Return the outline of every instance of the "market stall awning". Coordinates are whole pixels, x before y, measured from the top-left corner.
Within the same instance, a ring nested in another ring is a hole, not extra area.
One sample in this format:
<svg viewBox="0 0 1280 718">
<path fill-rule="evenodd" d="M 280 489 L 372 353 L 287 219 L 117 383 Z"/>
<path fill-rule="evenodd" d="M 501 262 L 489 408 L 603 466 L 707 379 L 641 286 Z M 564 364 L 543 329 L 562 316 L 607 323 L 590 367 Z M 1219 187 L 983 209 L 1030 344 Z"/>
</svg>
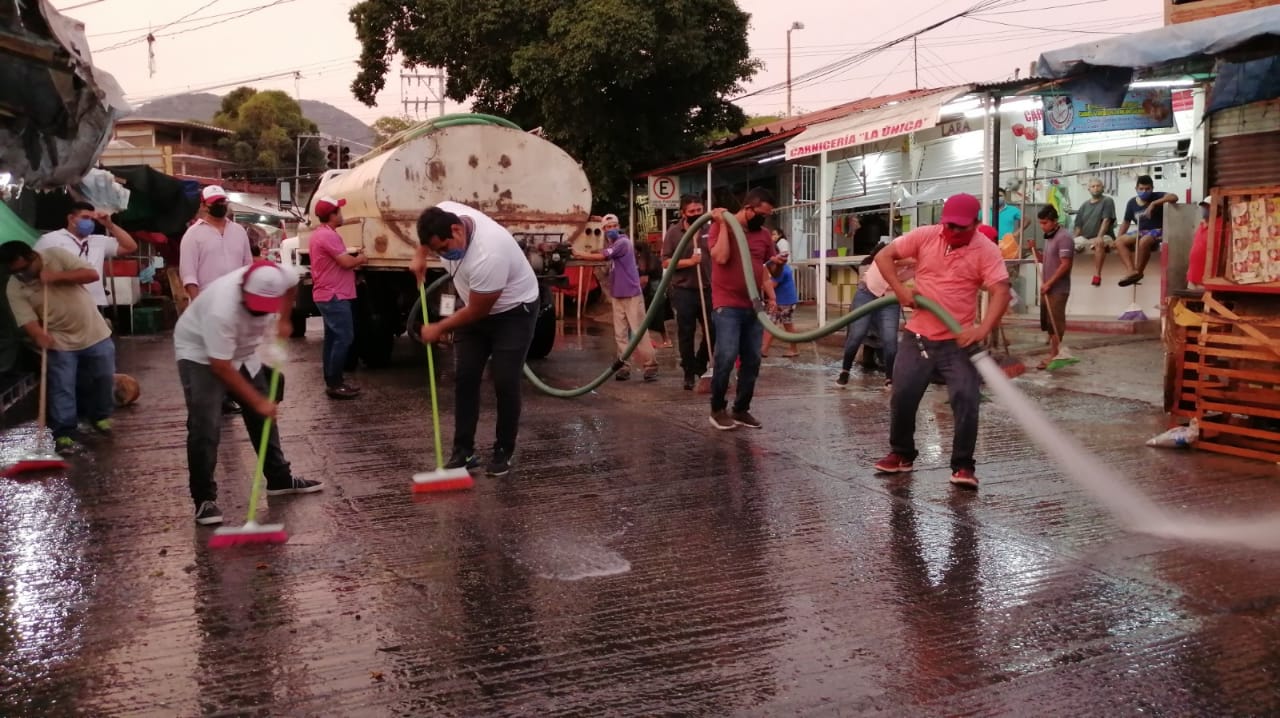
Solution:
<svg viewBox="0 0 1280 718">
<path fill-rule="evenodd" d="M 1280 6 L 1269 6 L 1082 44 L 1042 54 L 1037 63 L 1038 75 L 1063 80 L 1063 89 L 1075 99 L 1106 107 L 1118 107 L 1138 72 L 1151 79 L 1166 74 L 1213 73 L 1216 77 L 1210 91 L 1207 113 L 1280 96 L 1280 80 L 1276 78 L 1277 50 L 1280 46 Z"/>
<path fill-rule="evenodd" d="M 838 150 L 887 139 L 934 127 L 939 121 L 942 107 L 951 101 L 969 92 L 969 85 L 944 89 L 907 100 L 859 112 L 840 119 L 810 126 L 802 133 L 785 144 L 787 160 L 793 160 L 829 151 Z"/>
</svg>

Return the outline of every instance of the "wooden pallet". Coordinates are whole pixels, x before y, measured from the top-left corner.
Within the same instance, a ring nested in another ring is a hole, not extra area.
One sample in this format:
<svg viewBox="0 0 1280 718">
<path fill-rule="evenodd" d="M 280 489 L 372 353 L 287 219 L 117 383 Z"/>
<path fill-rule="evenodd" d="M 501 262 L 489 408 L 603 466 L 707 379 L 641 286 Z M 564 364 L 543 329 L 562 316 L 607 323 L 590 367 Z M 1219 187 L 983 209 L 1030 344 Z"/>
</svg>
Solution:
<svg viewBox="0 0 1280 718">
<path fill-rule="evenodd" d="M 1182 327 L 1186 337 L 1181 350 L 1182 370 L 1175 374 L 1175 414 L 1194 417 L 1201 427 L 1197 448 L 1237 456 L 1280 462 L 1280 304 L 1275 298 L 1256 296 L 1225 301 L 1206 291 L 1199 307 L 1200 326 Z"/>
</svg>

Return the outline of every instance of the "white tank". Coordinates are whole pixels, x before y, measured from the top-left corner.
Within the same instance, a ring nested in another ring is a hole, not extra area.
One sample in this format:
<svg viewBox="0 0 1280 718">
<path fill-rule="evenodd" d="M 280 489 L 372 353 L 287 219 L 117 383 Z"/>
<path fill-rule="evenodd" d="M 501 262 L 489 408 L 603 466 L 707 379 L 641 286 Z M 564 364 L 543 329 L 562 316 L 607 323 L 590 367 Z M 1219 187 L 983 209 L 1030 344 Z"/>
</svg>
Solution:
<svg viewBox="0 0 1280 718">
<path fill-rule="evenodd" d="M 305 252 L 310 233 L 318 224 L 313 209 L 316 198 L 324 196 L 347 200 L 342 215 L 349 224 L 338 230 L 348 247 L 364 247 L 372 268 L 406 268 L 417 246 L 416 221 L 423 210 L 445 200 L 460 202 L 484 212 L 511 231 L 517 239 L 537 243 L 575 242 L 587 226 L 592 200 L 588 179 L 579 164 L 556 145 L 532 134 L 496 125 L 463 125 L 434 130 L 361 160 L 353 169 L 327 172 L 307 207 L 310 226 L 300 230 L 301 246 Z"/>
</svg>

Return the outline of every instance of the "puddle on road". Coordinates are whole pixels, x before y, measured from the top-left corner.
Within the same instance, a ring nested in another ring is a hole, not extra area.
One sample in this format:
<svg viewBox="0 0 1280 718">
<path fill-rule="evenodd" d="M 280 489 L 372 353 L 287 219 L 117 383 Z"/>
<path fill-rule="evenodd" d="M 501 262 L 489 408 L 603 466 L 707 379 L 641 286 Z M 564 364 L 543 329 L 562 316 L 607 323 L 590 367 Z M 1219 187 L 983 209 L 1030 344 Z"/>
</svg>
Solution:
<svg viewBox="0 0 1280 718">
<path fill-rule="evenodd" d="M 528 540 L 519 546 L 504 546 L 504 552 L 512 559 L 539 577 L 554 580 L 573 581 L 618 575 L 628 572 L 631 567 L 630 562 L 602 541 L 585 537 L 563 536 L 550 536 Z"/>
</svg>

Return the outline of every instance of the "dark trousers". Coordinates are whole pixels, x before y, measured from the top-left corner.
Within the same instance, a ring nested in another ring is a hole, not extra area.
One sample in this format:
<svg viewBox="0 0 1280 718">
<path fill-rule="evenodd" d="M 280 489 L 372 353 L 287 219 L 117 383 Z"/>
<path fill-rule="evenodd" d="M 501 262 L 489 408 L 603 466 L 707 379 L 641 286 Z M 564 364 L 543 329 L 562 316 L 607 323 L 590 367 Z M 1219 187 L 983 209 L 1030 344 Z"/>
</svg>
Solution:
<svg viewBox="0 0 1280 718">
<path fill-rule="evenodd" d="M 505 451 L 509 455 L 514 452 L 521 410 L 521 389 L 522 369 L 534 334 L 539 303 L 532 302 L 454 330 L 455 382 L 455 422 L 454 449 L 470 453 L 474 451 L 476 427 L 479 419 L 480 389 L 486 363 L 490 363 L 497 403 L 497 417 L 494 449 Z"/>
<path fill-rule="evenodd" d="M 700 376 L 706 372 L 710 360 L 706 340 L 699 342 L 695 348 L 695 332 L 700 324 L 714 346 L 715 342 L 715 326 L 707 327 L 703 321 L 702 304 L 699 299 L 699 290 L 695 288 L 673 287 L 669 293 L 670 304 L 675 311 L 678 333 L 678 345 L 681 361 L 681 367 L 684 373 Z M 710 292 L 705 290 L 703 296 L 709 316 L 711 304 Z"/>
<path fill-rule="evenodd" d="M 933 341 L 921 338 L 909 331 L 902 335 L 893 372 L 893 388 L 890 403 L 891 414 L 890 443 L 892 451 L 913 462 L 918 454 L 914 439 L 918 407 L 935 371 L 940 374 L 946 385 L 954 418 L 954 434 L 950 465 L 953 471 L 961 469 L 974 469 L 974 455 L 979 419 L 980 377 L 967 352 L 953 340 Z"/>
<path fill-rule="evenodd" d="M 876 310 L 855 320 L 848 328 L 842 361 L 842 370 L 850 371 L 858 350 L 866 338 L 874 321 L 879 335 L 883 360 L 887 378 L 892 379 L 898 344 L 898 330 L 902 310 L 899 305 L 894 304 Z M 858 285 L 851 309 L 855 309 L 878 299 L 865 285 Z"/>
<path fill-rule="evenodd" d="M 227 393 L 226 387 L 213 373 L 210 366 L 187 360 L 179 360 L 178 369 L 188 413 L 187 422 L 187 450 L 190 494 L 197 508 L 204 501 L 217 501 L 217 486 L 214 478 L 217 462 L 223 416 L 222 405 Z M 286 487 L 292 484 L 290 465 L 285 459 L 281 447 L 277 425 L 273 420 L 269 436 L 264 473 L 268 487 Z M 256 454 L 260 440 L 265 419 L 245 406 L 241 416 Z M 266 396 L 269 388 L 269 369 L 264 367 L 254 376 L 250 376 L 246 369 L 241 368 L 241 374 Z"/>
<path fill-rule="evenodd" d="M 115 347 L 112 339 L 108 338 L 85 349 L 71 351 L 49 350 L 47 354 L 48 385 L 47 389 L 49 426 L 55 438 L 71 437 L 77 429 L 78 418 L 82 416 L 94 422 L 109 418 L 114 410 Z"/>
<path fill-rule="evenodd" d="M 316 304 L 322 316 L 325 329 L 323 343 L 322 358 L 324 379 L 327 387 L 334 388 L 341 386 L 343 382 L 343 373 L 354 338 L 353 300 L 332 299 L 326 302 L 320 302 Z"/>
<path fill-rule="evenodd" d="M 715 362 L 712 380 L 711 407 L 713 412 L 725 409 L 727 405 L 727 390 L 736 362 L 740 360 L 735 400 L 732 409 L 736 412 L 749 412 L 761 364 L 763 328 L 752 309 L 723 307 L 715 309 L 710 318 L 716 327 Z"/>
</svg>

